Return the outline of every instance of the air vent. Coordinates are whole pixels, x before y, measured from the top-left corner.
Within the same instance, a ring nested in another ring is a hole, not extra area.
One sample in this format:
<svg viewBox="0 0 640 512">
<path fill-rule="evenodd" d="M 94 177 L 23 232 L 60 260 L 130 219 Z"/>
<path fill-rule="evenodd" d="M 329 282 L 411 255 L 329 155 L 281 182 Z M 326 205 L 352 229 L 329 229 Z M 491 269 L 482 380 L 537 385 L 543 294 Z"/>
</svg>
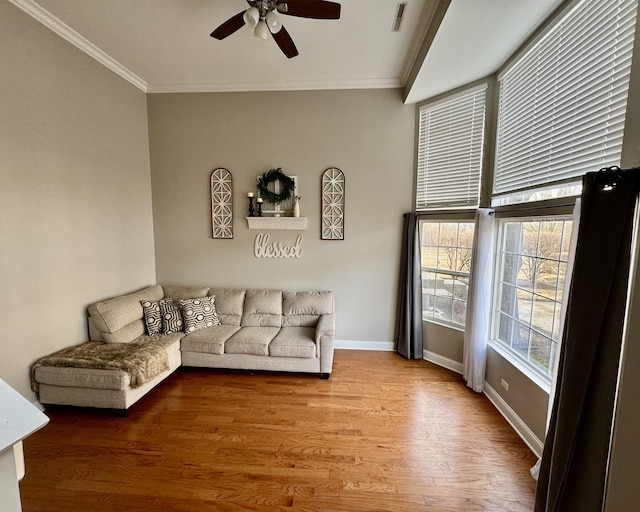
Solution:
<svg viewBox="0 0 640 512">
<path fill-rule="evenodd" d="M 392 31 L 399 32 L 402 24 L 403 16 L 406 10 L 407 2 L 400 2 L 397 6 L 394 22 L 392 27 Z"/>
</svg>

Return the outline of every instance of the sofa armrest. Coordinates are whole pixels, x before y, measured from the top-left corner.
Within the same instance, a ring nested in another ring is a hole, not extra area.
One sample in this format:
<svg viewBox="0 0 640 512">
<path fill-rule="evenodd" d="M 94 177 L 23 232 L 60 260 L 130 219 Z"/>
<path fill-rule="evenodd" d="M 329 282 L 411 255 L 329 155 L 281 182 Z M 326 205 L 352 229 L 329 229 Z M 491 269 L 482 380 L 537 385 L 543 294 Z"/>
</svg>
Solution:
<svg viewBox="0 0 640 512">
<path fill-rule="evenodd" d="M 316 328 L 315 339 L 320 359 L 320 370 L 321 374 L 327 375 L 331 373 L 332 369 L 334 350 L 335 322 L 335 316 L 332 314 L 320 315 Z"/>
<path fill-rule="evenodd" d="M 333 314 L 329 314 L 325 315 L 320 315 L 316 328 L 315 339 L 317 345 L 321 344 L 321 338 L 325 336 L 333 338 L 335 329 L 335 320 Z"/>
</svg>

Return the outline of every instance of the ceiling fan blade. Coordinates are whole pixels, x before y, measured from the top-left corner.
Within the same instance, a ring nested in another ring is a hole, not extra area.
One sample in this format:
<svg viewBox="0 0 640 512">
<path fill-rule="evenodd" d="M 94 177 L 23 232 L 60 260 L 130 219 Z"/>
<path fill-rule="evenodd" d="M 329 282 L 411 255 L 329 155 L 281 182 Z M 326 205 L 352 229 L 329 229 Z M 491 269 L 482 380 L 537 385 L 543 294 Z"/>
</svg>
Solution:
<svg viewBox="0 0 640 512">
<path fill-rule="evenodd" d="M 275 41 L 287 58 L 291 58 L 298 55 L 298 51 L 291 37 L 287 31 L 283 26 L 278 32 L 272 35 Z"/>
<path fill-rule="evenodd" d="M 227 37 L 235 32 L 244 26 L 245 22 L 243 18 L 244 10 L 236 15 L 224 22 L 211 33 L 210 36 L 219 40 L 221 40 Z"/>
<path fill-rule="evenodd" d="M 324 0 L 284 0 L 276 5 L 278 12 L 288 15 L 306 18 L 321 19 L 340 19 L 341 4 Z"/>
</svg>

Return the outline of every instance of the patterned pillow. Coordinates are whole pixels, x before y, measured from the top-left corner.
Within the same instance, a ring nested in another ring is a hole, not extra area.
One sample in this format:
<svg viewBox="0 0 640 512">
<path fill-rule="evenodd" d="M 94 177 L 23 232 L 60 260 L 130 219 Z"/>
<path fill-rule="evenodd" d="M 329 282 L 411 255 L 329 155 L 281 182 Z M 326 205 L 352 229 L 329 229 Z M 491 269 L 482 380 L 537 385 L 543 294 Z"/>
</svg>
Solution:
<svg viewBox="0 0 640 512">
<path fill-rule="evenodd" d="M 169 297 L 159 301 L 159 306 L 161 311 L 163 323 L 163 334 L 169 334 L 183 331 L 183 321 L 179 306 L 175 303 L 171 297 Z"/>
<path fill-rule="evenodd" d="M 188 333 L 214 326 L 221 325 L 216 310 L 214 297 L 204 297 L 202 298 L 188 299 L 179 301 L 181 306 L 185 327 L 185 332 Z"/>
<path fill-rule="evenodd" d="M 146 300 L 141 302 L 144 313 L 144 318 L 148 335 L 154 335 L 162 332 L 162 316 L 158 301 L 150 301 Z"/>
</svg>

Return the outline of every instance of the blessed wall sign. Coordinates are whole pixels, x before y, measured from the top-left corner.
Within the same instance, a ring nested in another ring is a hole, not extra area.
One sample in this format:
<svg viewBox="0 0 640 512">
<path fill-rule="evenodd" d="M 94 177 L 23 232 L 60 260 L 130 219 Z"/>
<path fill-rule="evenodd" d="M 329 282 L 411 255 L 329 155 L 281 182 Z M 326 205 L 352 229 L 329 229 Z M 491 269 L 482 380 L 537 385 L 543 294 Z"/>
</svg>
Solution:
<svg viewBox="0 0 640 512">
<path fill-rule="evenodd" d="M 259 233 L 256 237 L 254 245 L 254 254 L 256 258 L 300 258 L 303 251 L 302 247 L 303 235 L 298 235 L 294 244 L 286 244 L 279 242 L 270 242 L 270 235 L 267 233 Z"/>
</svg>

